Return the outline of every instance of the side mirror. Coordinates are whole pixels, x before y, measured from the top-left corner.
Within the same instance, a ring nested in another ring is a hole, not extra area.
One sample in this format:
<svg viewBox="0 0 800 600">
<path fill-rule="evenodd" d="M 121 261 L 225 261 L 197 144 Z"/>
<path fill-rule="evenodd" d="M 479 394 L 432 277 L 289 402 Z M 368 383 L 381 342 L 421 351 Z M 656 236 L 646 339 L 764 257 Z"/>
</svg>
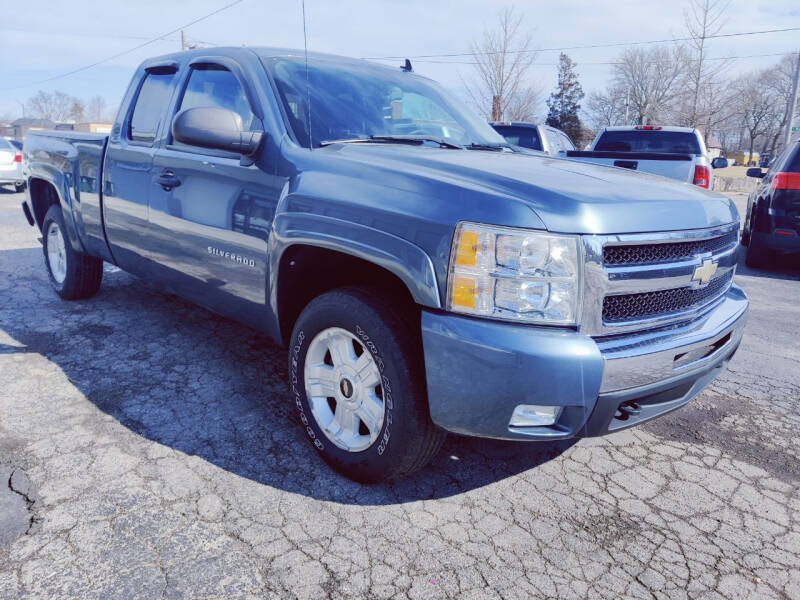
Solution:
<svg viewBox="0 0 800 600">
<path fill-rule="evenodd" d="M 717 169 L 722 169 L 728 167 L 728 159 L 721 157 L 717 157 L 712 160 L 712 168 Z"/>
<path fill-rule="evenodd" d="M 216 107 L 197 107 L 183 110 L 175 116 L 172 126 L 172 132 L 174 139 L 185 144 L 211 149 L 221 150 L 239 153 L 245 156 L 251 156 L 257 152 L 262 142 L 264 135 L 261 131 L 244 131 L 241 117 L 236 113 L 230 110 Z"/>
<path fill-rule="evenodd" d="M 759 178 L 763 178 L 765 174 L 761 169 L 762 168 L 754 167 L 752 168 L 748 168 L 746 172 L 747 177 Z"/>
</svg>

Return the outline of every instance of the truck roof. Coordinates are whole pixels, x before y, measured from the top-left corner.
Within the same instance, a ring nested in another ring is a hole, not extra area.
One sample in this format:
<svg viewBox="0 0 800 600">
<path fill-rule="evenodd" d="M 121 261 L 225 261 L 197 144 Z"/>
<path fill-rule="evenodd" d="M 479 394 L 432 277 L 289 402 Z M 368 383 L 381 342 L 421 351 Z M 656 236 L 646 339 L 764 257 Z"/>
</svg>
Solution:
<svg viewBox="0 0 800 600">
<path fill-rule="evenodd" d="M 538 126 L 538 124 L 533 122 L 513 121 L 490 121 L 489 124 L 493 126 L 503 126 L 526 127 L 534 128 Z"/>
<path fill-rule="evenodd" d="M 698 131 L 692 127 L 670 126 L 664 126 L 656 125 L 652 126 L 648 125 L 646 126 L 609 126 L 604 128 L 604 131 L 631 131 L 647 127 L 653 127 L 653 130 L 667 131 L 672 132 L 685 132 L 690 133 Z"/>
<path fill-rule="evenodd" d="M 175 60 L 186 57 L 211 56 L 234 56 L 239 55 L 243 52 L 251 52 L 262 58 L 279 58 L 279 57 L 304 59 L 306 55 L 304 50 L 272 47 L 250 46 L 221 46 L 223 47 L 199 48 L 190 50 L 173 52 L 146 59 L 142 64 L 146 66 L 151 63 L 161 63 L 166 61 Z M 325 53 L 308 51 L 308 58 L 319 60 L 334 60 L 338 62 L 375 66 L 395 70 L 401 66 L 400 60 L 396 66 L 383 64 L 363 59 Z M 415 75 L 421 76 L 416 72 Z"/>
</svg>

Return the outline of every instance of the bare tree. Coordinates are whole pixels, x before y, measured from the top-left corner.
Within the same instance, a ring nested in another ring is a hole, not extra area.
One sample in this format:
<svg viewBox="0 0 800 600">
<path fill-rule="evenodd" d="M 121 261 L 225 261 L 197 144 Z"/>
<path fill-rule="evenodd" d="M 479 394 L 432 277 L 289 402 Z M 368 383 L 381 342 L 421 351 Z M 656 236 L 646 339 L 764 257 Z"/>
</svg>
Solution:
<svg viewBox="0 0 800 600">
<path fill-rule="evenodd" d="M 62 122 L 68 120 L 71 116 L 73 112 L 73 103 L 75 99 L 63 92 L 57 91 L 50 93 L 40 90 L 36 95 L 28 99 L 26 105 L 26 109 L 32 116 L 56 122 Z"/>
<path fill-rule="evenodd" d="M 614 87 L 625 90 L 630 100 L 630 118 L 637 124 L 657 121 L 668 115 L 674 102 L 684 88 L 687 59 L 687 52 L 683 47 L 677 46 L 670 47 L 661 45 L 648 48 L 631 48 L 624 50 L 614 68 Z"/>
<path fill-rule="evenodd" d="M 106 120 L 108 111 L 106 100 L 101 96 L 97 95 L 89 99 L 86 106 L 86 116 L 89 121 L 97 122 Z"/>
<path fill-rule="evenodd" d="M 475 84 L 466 86 L 472 101 L 481 113 L 492 120 L 529 120 L 533 118 L 541 97 L 541 91 L 528 82 L 528 71 L 536 56 L 533 46 L 532 32 L 522 31 L 523 16 L 515 14 L 513 8 L 506 8 L 499 13 L 497 27 L 493 29 L 486 29 L 480 42 L 472 44 L 471 50 L 475 64 L 476 76 Z"/>
<path fill-rule="evenodd" d="M 584 108 L 584 112 L 588 125 L 595 130 L 610 126 L 629 124 L 625 119 L 626 97 L 626 88 L 611 86 L 604 92 L 597 92 L 590 94 Z"/>
<path fill-rule="evenodd" d="M 718 78 L 728 65 L 728 61 L 718 61 L 712 64 L 707 55 L 709 38 L 718 34 L 724 24 L 723 19 L 731 0 L 689 0 L 689 8 L 684 13 L 684 19 L 689 38 L 688 45 L 691 62 L 686 74 L 686 97 L 682 103 L 680 113 L 681 120 L 686 126 L 702 128 L 707 134 L 712 122 L 725 104 L 718 101 L 720 97 L 713 88 L 719 89 Z"/>
<path fill-rule="evenodd" d="M 77 123 L 85 121 L 85 105 L 83 101 L 77 98 L 73 97 L 70 110 L 70 119 Z"/>
<path fill-rule="evenodd" d="M 753 153 L 757 140 L 762 137 L 768 132 L 771 122 L 775 119 L 776 111 L 783 107 L 775 107 L 774 99 L 762 80 L 763 72 L 758 71 L 743 75 L 733 82 L 732 87 L 735 92 L 734 96 L 743 127 L 747 134 L 749 147 L 748 154 L 748 160 L 752 160 Z"/>
<path fill-rule="evenodd" d="M 772 122 L 766 135 L 767 141 L 765 148 L 772 156 L 776 155 L 782 145 L 782 138 L 787 121 L 791 112 L 791 106 L 794 72 L 796 60 L 796 55 L 790 54 L 783 57 L 777 65 L 763 72 L 762 79 L 770 96 L 775 108 Z"/>
</svg>

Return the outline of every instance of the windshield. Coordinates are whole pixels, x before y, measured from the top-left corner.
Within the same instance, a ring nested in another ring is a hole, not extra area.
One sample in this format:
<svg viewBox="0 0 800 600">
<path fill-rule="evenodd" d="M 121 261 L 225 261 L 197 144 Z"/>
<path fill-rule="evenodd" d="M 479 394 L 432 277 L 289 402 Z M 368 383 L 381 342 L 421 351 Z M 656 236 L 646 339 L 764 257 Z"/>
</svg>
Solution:
<svg viewBox="0 0 800 600">
<path fill-rule="evenodd" d="M 293 133 L 301 145 L 318 147 L 323 142 L 383 136 L 414 136 L 436 138 L 458 145 L 481 144 L 492 145 L 505 144 L 505 140 L 489 126 L 446 92 L 436 83 L 413 74 L 364 62 L 327 60 L 315 57 L 308 62 L 308 83 L 311 102 L 311 137 L 308 131 L 307 103 L 309 92 L 307 88 L 306 67 L 303 58 L 281 58 L 265 59 L 275 82 Z"/>
<path fill-rule="evenodd" d="M 510 126 L 505 126 L 495 125 L 494 128 L 497 131 L 511 144 L 535 150 L 542 151 L 543 148 L 536 128 L 532 127 Z"/>
<path fill-rule="evenodd" d="M 638 130 L 629 130 L 627 131 L 607 131 L 602 134 L 595 146 L 594 151 L 609 151 L 655 153 L 675 153 L 700 155 L 701 151 L 697 137 L 693 132 L 670 131 Z"/>
</svg>

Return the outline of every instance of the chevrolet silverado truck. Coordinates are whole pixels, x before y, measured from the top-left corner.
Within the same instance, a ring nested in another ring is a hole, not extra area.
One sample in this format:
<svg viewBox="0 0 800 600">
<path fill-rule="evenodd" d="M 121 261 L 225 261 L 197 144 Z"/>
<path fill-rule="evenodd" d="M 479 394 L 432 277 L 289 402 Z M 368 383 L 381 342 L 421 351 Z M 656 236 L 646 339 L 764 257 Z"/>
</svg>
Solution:
<svg viewBox="0 0 800 600">
<path fill-rule="evenodd" d="M 727 159 L 719 157 L 710 160 L 702 136 L 698 130 L 685 127 L 667 127 L 647 125 L 607 127 L 599 132 L 588 151 L 567 150 L 566 154 L 569 158 L 649 173 L 666 177 L 689 183 L 708 189 L 713 189 L 713 169 L 727 167 Z"/>
<path fill-rule="evenodd" d="M 290 397 L 303 431 L 317 453 L 338 471 L 363 483 L 397 478 L 422 467 L 436 454 L 448 432 L 510 440 L 550 440 L 608 434 L 648 421 L 686 404 L 718 375 L 740 344 L 748 306 L 746 295 L 733 283 L 740 222 L 732 201 L 701 189 L 624 170 L 514 152 L 501 136 L 433 81 L 414 73 L 409 64 L 396 68 L 327 55 L 258 48 L 213 48 L 177 53 L 145 61 L 134 74 L 109 136 L 63 132 L 30 132 L 24 147 L 28 191 L 22 208 L 30 224 L 41 231 L 46 269 L 55 292 L 66 300 L 89 298 L 99 291 L 104 261 L 259 331 L 287 346 Z"/>
</svg>

